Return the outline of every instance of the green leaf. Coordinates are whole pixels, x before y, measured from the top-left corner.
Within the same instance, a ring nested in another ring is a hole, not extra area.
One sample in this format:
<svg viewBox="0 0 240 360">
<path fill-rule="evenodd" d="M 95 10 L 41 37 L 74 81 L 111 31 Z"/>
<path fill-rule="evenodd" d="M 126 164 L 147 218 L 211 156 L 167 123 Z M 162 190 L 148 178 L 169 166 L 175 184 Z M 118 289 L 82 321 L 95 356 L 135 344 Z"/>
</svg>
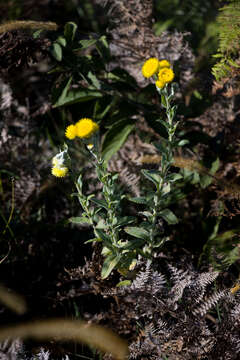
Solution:
<svg viewBox="0 0 240 360">
<path fill-rule="evenodd" d="M 178 147 L 182 147 L 187 144 L 189 144 L 189 140 L 185 139 L 181 140 L 180 140 L 177 145 Z"/>
<path fill-rule="evenodd" d="M 151 181 L 156 185 L 157 188 L 161 180 L 161 176 L 160 176 L 158 171 L 156 170 L 148 170 L 142 169 L 141 171 L 146 178 Z"/>
<path fill-rule="evenodd" d="M 135 237 L 141 239 L 148 241 L 149 239 L 149 232 L 142 228 L 138 227 L 125 227 L 124 230 L 126 233 Z"/>
<path fill-rule="evenodd" d="M 101 87 L 100 83 L 96 76 L 90 71 L 89 70 L 87 77 L 88 75 L 88 77 L 91 81 L 95 88 L 100 89 Z"/>
<path fill-rule="evenodd" d="M 159 123 L 165 127 L 168 132 L 170 126 L 167 121 L 166 119 L 157 119 L 156 120 L 155 119 L 156 123 Z"/>
<path fill-rule="evenodd" d="M 33 38 L 35 39 L 39 38 L 41 33 L 43 30 L 44 29 L 40 29 L 36 31 L 33 33 Z"/>
<path fill-rule="evenodd" d="M 161 139 L 161 143 L 157 142 L 154 142 L 154 145 L 156 148 L 160 153 L 160 154 L 164 154 L 164 153 L 168 152 L 168 140 L 163 138 Z"/>
<path fill-rule="evenodd" d="M 212 183 L 213 179 L 211 176 L 207 175 L 204 175 L 200 177 L 199 182 L 202 189 L 205 189 L 206 188 Z"/>
<path fill-rule="evenodd" d="M 97 43 L 98 40 L 96 39 L 91 39 L 87 40 L 80 40 L 79 43 L 80 43 L 82 47 L 81 50 L 85 49 Z"/>
<path fill-rule="evenodd" d="M 213 55 L 212 56 L 212 57 L 217 58 L 222 58 L 223 56 L 223 54 L 218 53 Z"/>
<path fill-rule="evenodd" d="M 131 285 L 131 280 L 124 280 L 120 282 L 116 285 L 116 287 L 127 286 Z"/>
<path fill-rule="evenodd" d="M 101 274 L 102 279 L 106 279 L 110 274 L 115 267 L 116 267 L 119 262 L 121 258 L 121 256 L 120 255 L 110 254 L 109 257 L 108 255 L 104 261 L 102 269 Z"/>
<path fill-rule="evenodd" d="M 61 106 L 61 104 L 64 104 L 65 99 L 67 95 L 67 93 L 70 87 L 72 81 L 72 77 L 68 78 L 65 78 L 62 82 L 58 88 L 56 87 L 53 89 L 52 94 L 52 103 L 54 104 L 53 107 Z"/>
<path fill-rule="evenodd" d="M 156 36 L 162 35 L 161 34 L 162 32 L 168 30 L 168 29 L 172 24 L 174 22 L 174 18 L 170 19 L 168 19 L 164 21 L 161 18 L 161 21 L 155 22 L 153 26 L 153 29 Z"/>
<path fill-rule="evenodd" d="M 53 56 L 57 61 L 61 61 L 62 59 L 62 48 L 58 43 L 54 42 L 52 46 L 52 47 L 51 51 Z"/>
<path fill-rule="evenodd" d="M 123 243 L 122 243 L 120 247 L 125 250 L 135 250 L 139 248 L 144 244 L 145 240 L 141 239 L 137 238 L 139 239 L 132 239 L 128 241 L 126 241 Z"/>
<path fill-rule="evenodd" d="M 74 39 L 77 28 L 77 25 L 73 22 L 67 22 L 64 27 L 64 35 L 68 43 L 71 43 Z"/>
<path fill-rule="evenodd" d="M 167 174 L 166 181 L 172 182 L 175 182 L 183 178 L 183 176 L 181 174 L 177 173 L 172 173 L 168 175 Z"/>
<path fill-rule="evenodd" d="M 145 216 L 147 218 L 151 218 L 153 216 L 151 212 L 145 211 L 139 211 L 138 214 Z"/>
<path fill-rule="evenodd" d="M 109 61 L 111 57 L 107 40 L 105 35 L 104 35 L 99 38 L 96 44 L 96 46 L 97 50 L 104 60 L 106 62 L 108 62 Z"/>
<path fill-rule="evenodd" d="M 101 253 L 101 256 L 102 254 L 105 258 L 106 257 L 111 254 L 112 254 L 112 250 L 107 246 L 103 246 Z"/>
<path fill-rule="evenodd" d="M 66 42 L 67 43 L 65 38 L 61 36 L 59 36 L 56 41 L 58 44 L 64 47 L 66 46 Z"/>
<path fill-rule="evenodd" d="M 99 229 L 95 229 L 95 234 L 99 240 L 100 240 L 106 243 L 108 246 L 111 245 L 111 240 L 110 238 L 103 230 Z"/>
<path fill-rule="evenodd" d="M 228 58 L 228 61 L 231 66 L 239 68 L 239 64 L 234 61 L 230 58 Z"/>
<path fill-rule="evenodd" d="M 173 225 L 178 223 L 178 220 L 174 213 L 170 210 L 169 209 L 165 209 L 159 212 L 159 216 L 161 216 L 164 220 L 168 222 L 168 224 Z"/>
<path fill-rule="evenodd" d="M 131 120 L 123 120 L 113 125 L 107 132 L 104 138 L 103 144 L 102 147 L 102 155 L 105 161 L 108 161 L 121 147 L 125 142 L 128 136 L 134 128 L 135 126 L 135 122 Z"/>
<path fill-rule="evenodd" d="M 195 97 L 196 98 L 200 100 L 204 99 L 203 98 L 203 97 L 199 91 L 198 90 L 194 90 L 193 93 L 193 94 Z"/>
<path fill-rule="evenodd" d="M 164 95 L 161 95 L 161 102 L 162 106 L 166 108 L 167 105 L 166 100 Z"/>
<path fill-rule="evenodd" d="M 76 224 L 90 224 L 91 226 L 91 222 L 90 219 L 87 218 L 83 216 L 84 217 L 73 217 L 69 218 L 69 222 Z"/>
<path fill-rule="evenodd" d="M 130 201 L 138 204 L 147 204 L 147 201 L 145 197 L 132 197 L 127 199 Z"/>
<path fill-rule="evenodd" d="M 100 219 L 97 224 L 96 227 L 98 229 L 105 229 L 107 227 L 106 223 L 104 219 Z"/>
<path fill-rule="evenodd" d="M 84 89 L 83 88 L 79 89 L 73 89 L 68 91 L 64 89 L 64 93 L 60 96 L 54 104 L 53 106 L 54 108 L 59 107 L 65 105 L 71 105 L 80 102 L 84 102 L 98 98 L 102 97 L 102 93 L 98 91 L 88 89 Z"/>
<path fill-rule="evenodd" d="M 102 240 L 98 238 L 94 238 L 90 239 L 84 242 L 84 244 L 95 242 L 101 242 Z"/>
<path fill-rule="evenodd" d="M 102 208 L 105 208 L 107 210 L 109 209 L 108 206 L 107 202 L 104 200 L 103 199 L 101 200 L 95 198 L 91 198 L 90 200 Z"/>
<path fill-rule="evenodd" d="M 220 161 L 218 157 L 212 164 L 211 167 L 210 171 L 209 171 L 211 175 L 214 175 L 218 170 L 220 166 Z"/>
<path fill-rule="evenodd" d="M 123 217 L 117 220 L 117 223 L 116 228 L 120 228 L 119 227 L 127 225 L 135 221 L 136 220 L 135 217 L 131 216 L 127 216 Z"/>
</svg>

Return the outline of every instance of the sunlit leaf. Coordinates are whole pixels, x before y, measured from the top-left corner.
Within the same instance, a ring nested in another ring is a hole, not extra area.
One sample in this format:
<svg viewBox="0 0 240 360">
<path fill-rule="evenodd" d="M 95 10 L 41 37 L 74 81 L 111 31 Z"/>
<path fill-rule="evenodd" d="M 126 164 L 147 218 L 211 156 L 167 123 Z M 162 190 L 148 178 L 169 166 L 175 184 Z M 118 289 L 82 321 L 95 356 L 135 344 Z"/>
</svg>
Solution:
<svg viewBox="0 0 240 360">
<path fill-rule="evenodd" d="M 138 227 L 126 227 L 125 226 L 124 231 L 130 235 L 134 236 L 134 237 L 142 239 L 148 241 L 149 239 L 149 232 L 142 228 Z"/>
<path fill-rule="evenodd" d="M 131 120 L 125 121 L 127 120 L 123 120 L 112 126 L 107 132 L 104 138 L 103 144 L 102 147 L 102 154 L 103 158 L 107 161 L 118 151 L 125 142 L 128 136 L 134 128 L 136 123 Z"/>
<path fill-rule="evenodd" d="M 108 277 L 112 271 L 117 265 L 119 262 L 121 258 L 121 256 L 120 255 L 110 254 L 105 259 L 102 268 L 101 275 L 102 279 L 104 279 Z"/>
<path fill-rule="evenodd" d="M 168 222 L 168 224 L 173 225 L 178 223 L 178 220 L 174 213 L 170 210 L 169 209 L 165 209 L 159 212 L 159 216 L 161 216 L 164 220 Z"/>
</svg>

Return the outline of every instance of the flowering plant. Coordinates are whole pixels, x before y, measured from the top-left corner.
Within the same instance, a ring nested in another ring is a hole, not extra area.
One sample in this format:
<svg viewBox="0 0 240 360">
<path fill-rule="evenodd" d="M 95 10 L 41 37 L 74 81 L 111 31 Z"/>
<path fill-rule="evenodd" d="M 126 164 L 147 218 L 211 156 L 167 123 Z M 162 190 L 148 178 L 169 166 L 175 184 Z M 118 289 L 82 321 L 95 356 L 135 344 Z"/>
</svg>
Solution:
<svg viewBox="0 0 240 360">
<path fill-rule="evenodd" d="M 93 228 L 94 238 L 86 242 L 103 242 L 102 254 L 105 259 L 102 268 L 102 278 L 107 278 L 115 267 L 123 274 L 134 268 L 137 259 L 142 256 L 151 259 L 156 248 L 163 245 L 168 238 L 161 235 L 161 223 L 160 219 L 164 219 L 168 224 L 176 224 L 178 220 L 175 214 L 168 208 L 174 189 L 174 183 L 181 179 L 181 175 L 170 171 L 173 160 L 173 153 L 175 148 L 183 145 L 184 141 L 178 141 L 175 135 L 178 124 L 175 120 L 176 106 L 171 105 L 174 97 L 175 85 L 171 83 L 174 78 L 174 73 L 168 61 L 151 58 L 145 62 L 142 68 L 142 73 L 146 78 L 157 77 L 156 84 L 156 89 L 161 98 L 161 106 L 167 117 L 156 121 L 163 125 L 167 131 L 168 137 L 155 144 L 156 148 L 161 154 L 161 161 L 159 170 L 142 170 L 142 174 L 153 184 L 156 190 L 151 189 L 144 196 L 127 199 L 134 203 L 139 203 L 145 205 L 145 210 L 139 213 L 145 220 L 140 222 L 133 216 L 125 216 L 122 212 L 122 201 L 127 196 L 120 190 L 117 180 L 119 176 L 108 171 L 106 159 L 102 155 L 101 143 L 99 133 L 99 126 L 96 121 L 89 118 L 83 118 L 66 128 L 65 135 L 68 140 L 80 139 L 85 145 L 91 156 L 94 163 L 98 181 L 102 184 L 102 198 L 96 198 L 93 194 L 85 195 L 83 188 L 83 178 L 82 174 L 73 177 L 77 191 L 77 196 L 82 208 L 82 216 L 70 218 L 72 223 L 89 225 Z M 52 161 L 53 165 L 52 174 L 58 177 L 62 177 L 68 174 L 73 174 L 66 145 L 64 150 L 54 157 Z"/>
</svg>

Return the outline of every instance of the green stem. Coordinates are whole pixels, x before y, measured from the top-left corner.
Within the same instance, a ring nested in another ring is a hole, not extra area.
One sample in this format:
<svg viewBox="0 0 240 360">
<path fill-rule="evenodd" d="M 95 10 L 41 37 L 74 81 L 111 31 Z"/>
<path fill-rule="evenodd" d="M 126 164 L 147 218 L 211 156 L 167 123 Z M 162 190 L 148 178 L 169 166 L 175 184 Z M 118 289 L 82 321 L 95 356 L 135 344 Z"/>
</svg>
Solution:
<svg viewBox="0 0 240 360">
<path fill-rule="evenodd" d="M 95 225 L 92 218 L 89 207 L 88 208 L 87 201 L 88 201 L 85 197 L 82 192 L 82 189 L 77 183 L 75 184 L 79 195 L 79 201 L 86 215 L 90 222 L 92 227 L 93 227 L 95 233 Z"/>
<path fill-rule="evenodd" d="M 97 174 L 100 181 L 103 185 L 103 194 L 106 202 L 108 206 L 106 222 L 107 223 L 108 231 L 115 249 L 118 254 L 119 251 L 118 246 L 119 236 L 119 232 L 116 228 L 114 224 L 114 220 L 116 217 L 116 204 L 114 204 L 114 186 L 113 181 L 111 174 L 107 172 L 104 162 L 99 155 L 95 154 L 96 162 Z"/>
<path fill-rule="evenodd" d="M 166 182 L 166 178 L 172 163 L 173 151 L 174 135 L 175 131 L 173 121 L 174 116 L 171 110 L 171 104 L 168 96 L 167 87 L 163 89 L 162 94 L 164 98 L 166 106 L 165 106 L 168 124 L 169 124 L 168 133 L 167 155 L 166 159 L 162 157 L 161 164 L 161 178 L 159 183 L 157 187 L 156 195 L 154 197 L 154 206 L 152 212 L 152 225 L 150 231 L 150 241 L 151 251 L 154 244 L 154 239 L 156 231 L 156 224 L 162 196 L 163 188 Z"/>
</svg>

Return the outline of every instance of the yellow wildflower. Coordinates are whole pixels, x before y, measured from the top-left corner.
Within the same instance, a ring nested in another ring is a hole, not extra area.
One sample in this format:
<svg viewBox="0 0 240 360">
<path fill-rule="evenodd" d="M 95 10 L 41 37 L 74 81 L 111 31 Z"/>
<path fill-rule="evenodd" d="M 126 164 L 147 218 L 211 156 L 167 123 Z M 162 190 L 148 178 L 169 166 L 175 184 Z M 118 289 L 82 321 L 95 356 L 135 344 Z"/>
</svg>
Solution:
<svg viewBox="0 0 240 360">
<path fill-rule="evenodd" d="M 148 78 L 155 74 L 158 70 L 159 66 L 159 62 L 157 58 L 151 58 L 147 60 L 142 67 L 142 73 L 145 78 Z"/>
<path fill-rule="evenodd" d="M 173 81 L 174 77 L 174 73 L 172 69 L 170 68 L 165 68 L 167 67 L 160 69 L 159 73 L 158 74 L 158 80 L 160 81 L 164 81 L 162 82 L 168 83 L 172 81 Z"/>
<path fill-rule="evenodd" d="M 99 130 L 99 128 L 98 124 L 91 119 L 87 118 L 82 118 L 75 124 L 77 131 L 77 136 L 81 138 L 88 138 L 92 136 L 93 134 Z"/>
<path fill-rule="evenodd" d="M 156 87 L 162 89 L 165 85 L 166 83 L 162 80 L 157 80 L 155 83 Z"/>
<path fill-rule="evenodd" d="M 159 61 L 159 70 L 163 68 L 170 68 L 171 65 L 170 64 L 167 60 L 163 60 Z"/>
<path fill-rule="evenodd" d="M 77 135 L 77 129 L 75 125 L 71 125 L 67 127 L 65 133 L 65 135 L 68 139 L 73 140 Z"/>
<path fill-rule="evenodd" d="M 68 168 L 66 167 L 60 167 L 54 166 L 52 169 L 52 175 L 56 176 L 57 177 L 64 177 L 66 176 L 68 172 Z"/>
</svg>

